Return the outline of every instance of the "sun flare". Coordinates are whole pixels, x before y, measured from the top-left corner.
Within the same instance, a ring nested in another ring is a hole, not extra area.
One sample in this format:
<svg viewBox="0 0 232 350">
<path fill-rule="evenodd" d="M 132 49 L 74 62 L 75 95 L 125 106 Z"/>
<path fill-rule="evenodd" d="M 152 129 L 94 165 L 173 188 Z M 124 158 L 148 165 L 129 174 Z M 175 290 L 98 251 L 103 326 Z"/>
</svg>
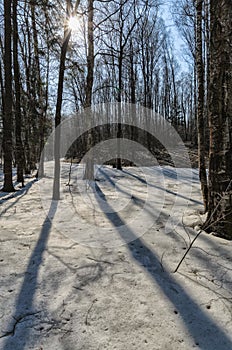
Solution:
<svg viewBox="0 0 232 350">
<path fill-rule="evenodd" d="M 69 18 L 68 24 L 69 28 L 73 31 L 78 31 L 80 28 L 80 22 L 77 16 L 73 16 Z"/>
</svg>

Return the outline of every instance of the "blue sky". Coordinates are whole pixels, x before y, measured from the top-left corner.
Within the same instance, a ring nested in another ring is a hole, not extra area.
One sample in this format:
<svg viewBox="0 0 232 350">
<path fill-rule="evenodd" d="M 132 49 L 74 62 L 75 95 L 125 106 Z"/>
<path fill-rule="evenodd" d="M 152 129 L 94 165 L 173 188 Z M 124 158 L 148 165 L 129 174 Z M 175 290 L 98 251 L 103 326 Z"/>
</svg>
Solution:
<svg viewBox="0 0 232 350">
<path fill-rule="evenodd" d="M 188 70 L 188 66 L 183 57 L 182 48 L 184 44 L 184 43 L 179 33 L 179 32 L 174 23 L 171 11 L 171 7 L 172 1 L 168 0 L 161 5 L 161 13 L 167 27 L 168 31 L 170 31 L 174 42 L 175 43 L 174 48 L 176 54 L 179 62 L 183 70 Z"/>
</svg>

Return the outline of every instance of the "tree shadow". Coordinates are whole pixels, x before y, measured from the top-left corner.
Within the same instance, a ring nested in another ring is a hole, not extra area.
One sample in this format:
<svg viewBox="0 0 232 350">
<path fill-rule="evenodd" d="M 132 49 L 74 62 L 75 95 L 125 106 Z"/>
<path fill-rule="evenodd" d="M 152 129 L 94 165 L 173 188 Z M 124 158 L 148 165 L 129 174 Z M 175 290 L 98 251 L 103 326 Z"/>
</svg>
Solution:
<svg viewBox="0 0 232 350">
<path fill-rule="evenodd" d="M 134 238 L 133 242 L 129 243 L 125 243 L 131 255 L 138 265 L 142 266 L 145 272 L 148 272 L 154 283 L 158 285 L 162 292 L 169 300 L 172 304 L 176 312 L 182 319 L 189 334 L 193 339 L 196 345 L 200 347 L 203 350 L 227 350 L 232 348 L 232 341 L 222 328 L 208 315 L 199 304 L 195 302 L 192 298 L 178 282 L 173 275 L 163 269 L 159 259 L 156 255 L 155 252 L 148 248 L 142 239 L 136 237 L 134 233 L 128 228 L 130 237 Z M 124 238 L 121 233 L 119 227 L 126 224 L 122 219 L 117 212 L 111 212 L 113 211 L 111 207 L 105 213 L 105 205 L 103 211 L 109 220 L 118 230 L 119 235 Z M 98 194 L 105 196 L 96 182 L 94 193 L 101 209 L 102 202 L 99 198 Z"/>
<path fill-rule="evenodd" d="M 141 182 L 146 184 L 152 187 L 165 192 L 174 196 L 176 196 L 189 201 L 195 204 L 203 205 L 202 204 L 204 203 L 201 201 L 195 200 L 189 197 L 187 197 L 177 192 L 172 191 L 166 188 L 161 187 L 157 185 L 150 183 L 149 183 L 140 177 L 135 175 L 132 173 L 128 171 L 124 171 L 124 173 L 128 174 L 130 176 L 135 178 Z M 168 177 L 173 180 L 178 180 L 177 175 L 174 175 L 174 170 L 172 171 L 167 171 L 167 169 L 162 169 L 162 172 L 163 176 Z M 186 176 L 185 181 L 188 179 Z M 183 176 L 181 176 L 181 179 L 183 179 Z M 189 180 L 190 182 L 190 179 Z"/>
<path fill-rule="evenodd" d="M 112 180 L 109 174 L 108 174 L 100 168 L 98 170 L 103 176 L 110 185 L 112 187 L 116 189 L 121 193 L 127 196 L 131 195 L 130 194 L 117 185 L 117 183 Z M 134 195 L 133 194 L 132 198 L 137 204 L 140 203 L 143 205 L 145 204 L 145 202 L 136 196 Z M 98 194 L 101 198 L 102 200 L 107 201 L 105 196 L 103 192 L 98 192 Z M 143 181 L 141 181 L 145 184 L 147 183 Z M 125 173 L 127 172 L 123 171 L 121 171 Z M 135 176 L 134 176 L 135 178 L 137 177 Z"/>
<path fill-rule="evenodd" d="M 10 209 L 15 206 L 18 201 L 24 196 L 28 193 L 29 190 L 36 181 L 37 183 L 37 179 L 35 179 L 24 185 L 26 186 L 18 190 L 12 194 L 7 193 L 3 192 L 1 193 L 0 191 L 0 204 L 6 203 L 7 201 L 11 199 L 15 199 L 16 200 L 12 203 L 6 208 L 4 208 L 0 214 L 0 215 L 5 213 Z"/>
<path fill-rule="evenodd" d="M 147 183 L 146 179 L 143 179 L 142 177 L 132 173 L 127 170 L 123 169 L 122 172 L 134 178 L 142 183 L 147 185 Z"/>
<path fill-rule="evenodd" d="M 188 197 L 177 192 L 175 192 L 164 187 L 159 186 L 154 184 L 155 183 L 149 183 L 144 179 L 141 177 L 134 174 L 128 170 L 123 170 L 122 173 L 134 178 L 142 183 L 147 186 L 155 188 L 158 190 L 164 191 L 166 193 L 173 195 L 174 197 L 178 197 L 191 202 L 198 205 L 203 205 L 202 201 L 195 200 L 190 197 Z M 125 194 L 129 194 L 120 188 L 118 188 L 117 184 L 111 179 L 110 175 L 105 172 L 100 167 L 98 170 L 107 180 L 110 184 L 112 186 L 116 188 L 121 192 Z M 165 177 L 169 174 L 170 178 L 175 180 L 176 179 L 174 175 L 170 174 L 170 170 L 168 173 L 164 168 L 164 171 L 162 168 L 162 172 Z M 185 182 L 188 178 L 186 177 Z M 182 178 L 185 176 L 183 175 L 184 176 L 180 178 Z"/>
<path fill-rule="evenodd" d="M 49 212 L 46 218 L 43 223 L 39 238 L 35 247 L 31 255 L 25 272 L 25 276 L 22 285 L 15 303 L 15 310 L 13 315 L 12 320 L 8 325 L 4 335 L 7 338 L 3 346 L 2 350 L 8 350 L 15 349 L 15 341 L 14 336 L 17 331 L 17 325 L 22 322 L 27 318 L 35 315 L 39 312 L 36 308 L 34 304 L 34 299 L 37 289 L 38 277 L 41 264 L 43 260 L 43 255 L 47 245 L 48 240 L 52 225 L 50 218 L 54 217 L 57 209 L 58 201 L 53 201 L 50 206 Z M 30 327 L 23 327 L 23 339 L 20 343 L 20 350 L 26 349 L 27 341 L 30 335 Z"/>
</svg>

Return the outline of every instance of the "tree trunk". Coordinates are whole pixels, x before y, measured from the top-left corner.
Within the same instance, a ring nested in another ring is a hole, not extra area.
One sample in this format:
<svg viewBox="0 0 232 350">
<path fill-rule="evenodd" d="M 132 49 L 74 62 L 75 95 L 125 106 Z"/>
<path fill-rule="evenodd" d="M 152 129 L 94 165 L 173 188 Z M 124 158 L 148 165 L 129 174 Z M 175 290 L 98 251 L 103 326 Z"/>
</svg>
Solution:
<svg viewBox="0 0 232 350">
<path fill-rule="evenodd" d="M 16 137 L 16 153 L 17 175 L 17 182 L 21 182 L 24 188 L 24 178 L 23 174 L 24 166 L 24 152 L 21 135 L 22 131 L 21 100 L 21 92 L 20 75 L 18 59 L 18 33 L 17 12 L 18 0 L 13 0 L 13 61 L 14 71 L 15 93 L 15 125 L 16 131 L 15 129 Z"/>
<path fill-rule="evenodd" d="M 202 33 L 202 20 L 203 0 L 197 0 L 196 5 L 196 50 L 196 65 L 197 71 L 198 93 L 197 116 L 198 143 L 199 174 L 201 185 L 201 189 L 204 203 L 205 213 L 208 209 L 208 195 L 207 178 L 205 160 L 205 134 L 204 111 L 204 67 L 203 56 Z"/>
<path fill-rule="evenodd" d="M 36 79 L 34 83 L 34 99 L 37 104 L 37 108 L 34 108 L 36 117 L 40 119 L 38 123 L 39 127 L 38 133 L 39 139 L 39 148 L 38 146 L 40 160 L 39 169 L 37 173 L 36 177 L 40 176 L 41 178 L 44 174 L 44 159 L 43 150 L 45 142 L 45 135 L 46 113 L 46 107 L 47 103 L 44 100 L 43 88 L 41 76 L 41 71 L 39 53 L 38 33 L 37 29 L 36 16 L 36 5 L 34 1 L 30 1 L 30 6 L 32 26 L 33 40 L 34 55 L 35 75 Z M 48 25 L 46 17 L 46 21 L 45 25 Z M 38 161 L 38 159 L 35 160 Z"/>
<path fill-rule="evenodd" d="M 12 132 L 13 128 L 12 111 L 12 66 L 11 43 L 12 28 L 11 21 L 11 10 L 12 0 L 4 0 L 4 29 L 5 41 L 4 64 L 5 87 L 4 106 L 3 127 L 3 141 L 4 163 L 4 177 L 3 192 L 11 192 L 15 191 L 12 180 L 12 152 L 13 148 L 12 141 Z"/>
<path fill-rule="evenodd" d="M 55 135 L 54 150 L 55 166 L 54 171 L 53 194 L 53 200 L 60 200 L 60 130 L 59 126 L 61 122 L 61 112 L 63 96 L 63 88 L 64 80 L 65 64 L 66 56 L 68 45 L 71 35 L 71 29 L 65 28 L 64 34 L 64 38 L 63 43 L 61 48 L 60 63 L 58 83 L 57 100 L 56 106 L 55 121 Z"/>
<path fill-rule="evenodd" d="M 210 20 L 211 18 L 210 29 L 211 34 L 210 41 L 210 75 L 209 98 L 209 115 L 210 137 L 209 185 L 209 206 L 208 217 L 205 226 L 206 230 L 213 232 L 222 237 L 228 239 L 232 239 L 232 188 L 231 184 L 232 178 L 232 80 L 231 76 L 232 68 L 232 48 L 231 44 L 232 22 L 232 4 L 231 0 L 211 0 L 210 5 Z"/>
<path fill-rule="evenodd" d="M 118 98 L 118 114 L 117 133 L 117 152 L 116 167 L 118 170 L 122 170 L 121 148 L 122 129 L 121 112 L 121 101 L 122 81 L 122 71 L 123 53 L 123 49 L 121 45 L 120 48 L 120 54 L 118 62 L 119 74 L 119 79 Z"/>
<path fill-rule="evenodd" d="M 118 101 L 117 132 L 117 150 L 116 167 L 118 170 L 122 170 L 121 148 L 122 129 L 121 112 L 122 90 L 123 85 L 122 82 L 123 57 L 124 55 L 124 48 L 126 44 L 126 40 L 123 44 L 123 31 L 124 27 L 123 12 L 123 5 L 121 0 L 120 0 L 119 21 L 120 19 L 119 39 L 119 43 L 118 64 L 118 96 L 117 101 Z"/>
<path fill-rule="evenodd" d="M 63 97 L 63 91 L 64 79 L 65 67 L 66 55 L 68 47 L 69 42 L 71 37 L 71 30 L 68 26 L 68 21 L 71 16 L 76 14 L 80 1 L 81 0 L 76 0 L 74 10 L 72 5 L 71 0 L 67 0 L 66 11 L 66 22 L 64 28 L 64 36 L 62 45 L 61 49 L 60 60 L 59 73 L 58 84 L 57 97 L 55 117 L 55 133 L 54 152 L 55 164 L 54 171 L 53 194 L 53 200 L 60 200 L 60 130 L 59 126 L 61 122 L 61 113 Z"/>
<path fill-rule="evenodd" d="M 93 17 L 94 13 L 93 6 L 93 0 L 88 0 L 88 47 L 87 68 L 86 91 L 86 96 L 85 107 L 90 109 L 92 102 L 93 79 L 94 61 L 94 45 L 93 22 Z M 89 153 L 86 160 L 86 168 L 85 170 L 84 179 L 90 180 L 94 180 L 94 167 L 92 149 L 94 142 L 94 134 L 91 128 L 91 120 L 89 120 L 90 130 L 88 130 L 87 143 L 87 150 Z M 91 114 L 88 110 L 85 117 L 92 118 Z"/>
<path fill-rule="evenodd" d="M 35 140 L 37 139 L 33 132 L 35 129 L 35 117 L 33 113 L 34 108 L 35 98 L 32 96 L 33 88 L 34 73 L 33 68 L 33 55 L 32 48 L 33 40 L 31 30 L 31 23 L 29 19 L 29 10 L 28 5 L 29 5 L 26 1 L 24 6 L 25 16 L 25 30 L 24 39 L 23 43 L 20 43 L 21 38 L 19 36 L 19 42 L 21 46 L 22 56 L 23 61 L 25 69 L 25 78 L 26 96 L 25 100 L 23 104 L 24 113 L 24 117 L 25 131 L 24 129 L 25 137 L 24 143 L 25 157 L 25 174 L 30 176 L 32 168 L 36 165 L 32 163 L 35 153 Z"/>
</svg>

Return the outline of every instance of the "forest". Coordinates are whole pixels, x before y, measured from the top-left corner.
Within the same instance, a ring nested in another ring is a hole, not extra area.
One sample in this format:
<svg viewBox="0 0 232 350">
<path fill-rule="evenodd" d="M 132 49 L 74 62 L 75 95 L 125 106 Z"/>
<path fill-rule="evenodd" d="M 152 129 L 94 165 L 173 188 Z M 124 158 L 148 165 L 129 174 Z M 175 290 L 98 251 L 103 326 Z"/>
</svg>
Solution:
<svg viewBox="0 0 232 350">
<path fill-rule="evenodd" d="M 17 181 L 24 183 L 23 176 L 35 170 L 47 138 L 53 127 L 57 127 L 62 119 L 92 105 L 110 102 L 140 104 L 160 115 L 176 129 L 184 141 L 189 141 L 199 149 L 199 172 L 205 209 L 208 213 L 207 227 L 230 239 L 232 230 L 231 195 L 231 80 L 230 42 L 231 38 L 230 6 L 226 1 L 221 4 L 207 1 L 182 1 L 181 6 L 173 4 L 172 8 L 174 20 L 184 43 L 184 57 L 188 66 L 187 72 L 182 70 L 175 53 L 173 40 L 160 14 L 160 3 L 156 1 L 143 0 L 139 1 L 87 1 L 67 2 L 63 4 L 47 1 L 6 1 L 1 9 L 3 26 L 1 37 L 0 79 L 1 83 L 1 150 L 4 167 L 4 191 L 13 191 L 12 174 L 12 165 L 17 166 Z M 79 153 L 83 154 L 95 143 L 94 136 L 89 132 L 83 138 Z M 109 124 L 108 133 L 113 137 L 113 129 L 117 138 L 123 137 L 122 123 L 115 119 L 116 127 Z M 206 159 L 209 155 L 209 175 L 207 180 Z M 119 156 L 117 167 L 122 168 Z M 149 145 L 149 135 L 143 135 L 147 141 Z"/>
<path fill-rule="evenodd" d="M 231 315 L 231 266 L 232 213 L 232 0 L 64 0 L 4 0 L 0 5 L 0 209 L 1 273 L 0 301 L 7 300 L 0 308 L 0 350 L 45 349 L 180 349 L 227 350 L 232 348 L 232 338 L 227 329 Z M 157 325 L 148 311 L 151 302 L 160 310 L 161 303 L 149 294 L 155 284 L 159 287 L 157 292 L 162 303 L 171 309 L 161 317 L 161 324 Z M 209 316 L 202 307 L 212 311 L 215 298 L 221 311 Z M 182 326 L 176 321 L 171 325 L 173 313 L 181 317 Z M 167 323 L 168 333 L 166 340 L 164 330 L 152 332 Z M 114 302 L 104 288 L 114 295 Z M 138 330 L 138 343 L 133 340 Z M 108 299 L 110 314 L 106 309 Z M 223 325 L 219 326 L 225 312 Z M 194 285 L 196 295 L 191 294 Z M 125 333 L 128 325 L 128 340 Z M 135 300 L 139 300 L 138 311 Z M 74 320 L 80 329 L 75 328 Z"/>
</svg>

